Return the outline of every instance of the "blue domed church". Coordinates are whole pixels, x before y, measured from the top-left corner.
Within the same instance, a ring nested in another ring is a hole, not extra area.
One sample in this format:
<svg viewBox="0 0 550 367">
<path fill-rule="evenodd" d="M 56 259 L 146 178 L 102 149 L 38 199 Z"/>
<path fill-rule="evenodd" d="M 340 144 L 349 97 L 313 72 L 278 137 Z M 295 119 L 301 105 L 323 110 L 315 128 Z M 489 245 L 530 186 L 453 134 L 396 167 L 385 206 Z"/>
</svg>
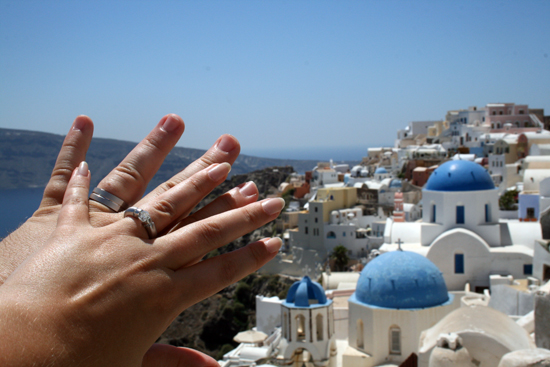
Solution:
<svg viewBox="0 0 550 367">
<path fill-rule="evenodd" d="M 380 255 L 367 264 L 361 273 L 355 293 L 349 298 L 349 323 L 348 327 L 349 337 L 349 347 L 343 357 L 343 365 L 347 367 L 360 366 L 367 367 L 388 363 L 399 364 L 418 351 L 418 341 L 422 331 L 432 326 L 440 319 L 453 310 L 453 295 L 449 294 L 441 272 L 432 262 L 422 255 L 406 251 L 392 251 Z"/>
<path fill-rule="evenodd" d="M 282 344 L 278 358 L 286 365 L 301 366 L 305 363 L 317 367 L 330 367 L 336 365 L 336 350 L 332 300 L 326 298 L 325 292 L 320 284 L 311 280 L 308 276 L 304 276 L 301 280 L 294 283 L 288 291 L 286 300 L 281 304 Z"/>
<path fill-rule="evenodd" d="M 380 250 L 384 252 L 401 248 L 424 256 L 437 266 L 442 273 L 447 287 L 451 290 L 463 290 L 468 284 L 471 289 L 480 291 L 488 287 L 490 274 L 512 275 L 516 278 L 524 278 L 531 275 L 535 241 L 541 238 L 540 225 L 532 224 L 503 222 L 499 220 L 499 198 L 498 193 L 488 172 L 480 165 L 470 161 L 454 160 L 443 164 L 434 171 L 428 180 L 422 192 L 422 222 L 404 223 L 389 220 L 386 225 L 384 244 Z"/>
</svg>

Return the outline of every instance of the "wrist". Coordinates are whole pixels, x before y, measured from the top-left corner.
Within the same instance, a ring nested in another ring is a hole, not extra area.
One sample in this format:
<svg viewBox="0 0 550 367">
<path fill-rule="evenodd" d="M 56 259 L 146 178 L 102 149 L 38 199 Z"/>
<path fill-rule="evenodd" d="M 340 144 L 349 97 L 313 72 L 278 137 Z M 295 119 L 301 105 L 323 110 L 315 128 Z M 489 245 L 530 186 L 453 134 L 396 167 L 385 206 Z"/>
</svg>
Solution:
<svg viewBox="0 0 550 367">
<path fill-rule="evenodd" d="M 55 315 L 52 310 L 42 309 L 28 302 L 22 295 L 6 291 L 10 288 L 4 284 L 0 289 L 0 366 L 16 366 L 21 367 L 41 365 L 56 366 L 69 366 L 75 354 L 64 340 L 63 332 L 54 321 Z"/>
</svg>

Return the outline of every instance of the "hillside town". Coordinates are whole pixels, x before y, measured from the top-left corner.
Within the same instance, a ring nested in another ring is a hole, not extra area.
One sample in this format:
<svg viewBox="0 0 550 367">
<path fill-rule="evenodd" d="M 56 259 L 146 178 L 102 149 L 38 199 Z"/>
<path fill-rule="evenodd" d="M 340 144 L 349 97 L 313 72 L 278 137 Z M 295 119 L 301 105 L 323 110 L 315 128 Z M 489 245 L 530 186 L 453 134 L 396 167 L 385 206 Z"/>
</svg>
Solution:
<svg viewBox="0 0 550 367">
<path fill-rule="evenodd" d="M 322 366 L 341 367 L 402 366 L 442 367 L 447 366 L 541 366 L 550 364 L 550 118 L 543 110 L 512 103 L 492 103 L 485 106 L 449 111 L 440 121 L 414 121 L 398 132 L 394 146 L 370 148 L 357 166 L 320 162 L 304 175 L 295 173 L 279 187 L 279 193 L 289 204 L 275 225 L 285 243 L 276 258 L 258 271 L 263 274 L 277 274 L 296 279 L 285 299 L 256 295 L 256 328 L 235 335 L 238 347 L 224 355 L 221 366 Z"/>
</svg>

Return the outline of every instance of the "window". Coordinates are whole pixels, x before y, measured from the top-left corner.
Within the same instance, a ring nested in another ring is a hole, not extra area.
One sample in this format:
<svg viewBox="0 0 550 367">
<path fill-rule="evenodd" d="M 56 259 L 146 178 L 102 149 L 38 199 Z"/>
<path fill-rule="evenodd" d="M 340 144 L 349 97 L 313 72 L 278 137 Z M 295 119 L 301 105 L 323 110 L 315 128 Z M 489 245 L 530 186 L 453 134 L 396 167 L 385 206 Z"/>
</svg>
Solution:
<svg viewBox="0 0 550 367">
<path fill-rule="evenodd" d="M 343 237 L 346 237 L 346 232 L 343 232 Z"/>
<path fill-rule="evenodd" d="M 296 340 L 299 341 L 306 341 L 305 322 L 305 316 L 301 315 L 297 315 L 295 319 L 296 319 L 297 331 L 297 336 Z"/>
<path fill-rule="evenodd" d="M 305 233 L 307 236 L 308 232 L 308 228 L 306 225 L 305 229 Z"/>
<path fill-rule="evenodd" d="M 485 222 L 487 222 L 487 223 L 491 221 L 490 214 L 490 209 L 489 204 L 485 204 Z"/>
<path fill-rule="evenodd" d="M 318 207 L 315 207 L 315 212 L 318 212 Z"/>
<path fill-rule="evenodd" d="M 358 319 L 356 323 L 356 334 L 357 344 L 357 348 L 362 349 L 364 348 L 364 332 L 363 321 L 360 319 Z"/>
<path fill-rule="evenodd" d="M 464 274 L 464 255 L 462 254 L 455 254 L 455 274 Z"/>
<path fill-rule="evenodd" d="M 456 223 L 459 224 L 464 224 L 465 220 L 464 215 L 464 206 L 461 205 L 456 207 Z"/>
<path fill-rule="evenodd" d="M 432 209 L 431 218 L 430 218 L 432 223 L 435 223 L 436 221 L 436 205 L 434 204 L 432 204 Z"/>
<path fill-rule="evenodd" d="M 331 231 L 330 230 L 327 234 L 327 238 L 331 239 L 335 239 L 336 237 L 336 236 L 335 232 Z"/>
<path fill-rule="evenodd" d="M 391 327 L 390 330 L 390 349 L 389 353 L 393 355 L 400 355 L 401 353 L 401 339 L 400 328 L 398 327 Z"/>
<path fill-rule="evenodd" d="M 319 313 L 316 317 L 316 335 L 317 341 L 322 341 L 323 339 L 323 316 L 320 314 Z"/>
<path fill-rule="evenodd" d="M 533 265 L 531 264 L 524 264 L 523 268 L 524 275 L 532 275 L 533 273 Z"/>
<path fill-rule="evenodd" d="M 543 266 L 543 279 L 541 279 L 545 282 L 550 279 L 550 266 L 549 266 L 545 264 Z"/>
<path fill-rule="evenodd" d="M 314 219 L 315 223 L 318 223 L 318 219 L 316 216 Z"/>
<path fill-rule="evenodd" d="M 289 332 L 289 330 L 291 330 L 288 324 L 288 316 L 286 312 L 283 315 L 283 326 L 282 324 L 283 330 L 283 335 L 284 335 L 289 338 L 289 341 L 291 341 L 291 335 Z"/>
</svg>

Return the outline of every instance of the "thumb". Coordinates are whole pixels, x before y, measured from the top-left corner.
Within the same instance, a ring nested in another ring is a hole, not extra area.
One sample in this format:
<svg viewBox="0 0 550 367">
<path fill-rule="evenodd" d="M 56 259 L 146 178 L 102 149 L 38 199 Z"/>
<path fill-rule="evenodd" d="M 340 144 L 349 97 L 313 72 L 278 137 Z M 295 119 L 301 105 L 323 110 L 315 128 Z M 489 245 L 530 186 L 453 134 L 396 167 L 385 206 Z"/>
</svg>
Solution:
<svg viewBox="0 0 550 367">
<path fill-rule="evenodd" d="M 58 219 L 58 226 L 77 223 L 80 224 L 89 222 L 88 196 L 90 181 L 90 175 L 87 163 L 83 161 L 77 168 L 75 168 L 66 189 L 61 210 Z"/>
<path fill-rule="evenodd" d="M 198 351 L 192 349 L 162 344 L 154 344 L 146 353 L 142 362 L 142 367 L 156 367 L 160 366 L 167 367 L 219 367 L 219 363 L 211 357 Z"/>
</svg>

